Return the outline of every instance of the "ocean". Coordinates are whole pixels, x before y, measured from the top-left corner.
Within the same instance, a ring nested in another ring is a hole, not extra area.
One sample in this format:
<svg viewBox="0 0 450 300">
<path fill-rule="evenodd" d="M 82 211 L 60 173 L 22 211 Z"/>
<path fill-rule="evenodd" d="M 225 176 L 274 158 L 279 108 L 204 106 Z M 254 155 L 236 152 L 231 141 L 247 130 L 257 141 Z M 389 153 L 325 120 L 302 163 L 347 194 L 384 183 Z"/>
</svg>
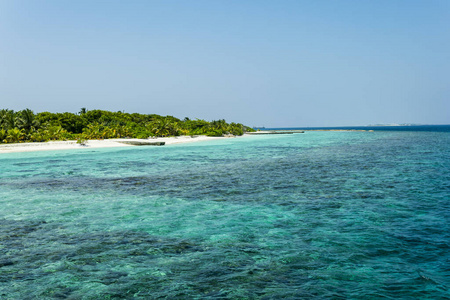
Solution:
<svg viewBox="0 0 450 300">
<path fill-rule="evenodd" d="M 367 126 L 356 126 L 348 127 L 350 126 L 336 127 L 296 127 L 292 128 L 288 127 L 280 128 L 265 128 L 262 130 L 353 130 L 360 131 L 358 130 L 371 131 L 369 130 L 376 131 L 405 131 L 414 132 L 418 131 L 433 132 L 450 132 L 450 125 L 389 125 L 377 125 L 379 126 L 373 125 Z"/>
<path fill-rule="evenodd" d="M 130 147 L 0 154 L 0 299 L 333 299 L 450 299 L 450 130 L 415 130 L 344 131 L 308 131 L 302 134 L 252 136 L 161 147 Z"/>
</svg>

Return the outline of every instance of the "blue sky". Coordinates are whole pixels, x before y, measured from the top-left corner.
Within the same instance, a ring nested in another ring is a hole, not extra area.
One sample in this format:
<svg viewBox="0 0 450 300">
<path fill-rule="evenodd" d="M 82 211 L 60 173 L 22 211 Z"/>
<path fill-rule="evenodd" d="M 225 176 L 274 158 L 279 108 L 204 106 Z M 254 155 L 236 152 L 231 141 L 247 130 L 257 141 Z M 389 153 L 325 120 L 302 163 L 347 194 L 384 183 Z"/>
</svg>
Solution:
<svg viewBox="0 0 450 300">
<path fill-rule="evenodd" d="M 309 0 L 236 1 L 232 0 L 180 1 L 72 1 L 0 0 L 0 108 L 20 109 L 30 108 L 36 112 L 78 112 L 80 108 L 172 115 L 181 118 L 224 119 L 252 126 L 280 127 L 289 126 L 344 126 L 388 123 L 450 124 L 450 0 L 376 0 L 333 1 Z"/>
</svg>

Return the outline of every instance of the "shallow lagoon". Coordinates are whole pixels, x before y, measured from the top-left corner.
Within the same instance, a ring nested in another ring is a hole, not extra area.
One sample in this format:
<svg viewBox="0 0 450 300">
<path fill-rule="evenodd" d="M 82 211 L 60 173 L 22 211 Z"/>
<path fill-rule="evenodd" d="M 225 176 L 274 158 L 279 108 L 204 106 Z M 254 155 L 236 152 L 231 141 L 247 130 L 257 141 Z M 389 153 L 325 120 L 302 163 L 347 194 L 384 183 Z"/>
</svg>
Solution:
<svg viewBox="0 0 450 300">
<path fill-rule="evenodd" d="M 0 155 L 0 297 L 7 299 L 46 298 L 100 299 L 105 298 L 198 298 L 206 299 L 303 298 L 410 298 L 433 299 L 450 297 L 450 132 L 394 132 L 317 132 L 280 136 L 255 136 L 203 143 L 143 148 L 124 148 L 4 154 Z"/>
</svg>

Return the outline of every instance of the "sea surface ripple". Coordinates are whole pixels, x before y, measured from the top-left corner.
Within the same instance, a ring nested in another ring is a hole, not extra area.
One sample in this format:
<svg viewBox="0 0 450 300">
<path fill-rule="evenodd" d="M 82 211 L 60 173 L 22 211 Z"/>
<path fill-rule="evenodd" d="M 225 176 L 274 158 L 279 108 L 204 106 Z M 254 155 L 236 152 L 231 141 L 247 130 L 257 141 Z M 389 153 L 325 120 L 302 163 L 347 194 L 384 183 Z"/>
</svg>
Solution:
<svg viewBox="0 0 450 300">
<path fill-rule="evenodd" d="M 258 136 L 162 147 L 141 147 L 0 154 L 0 299 L 159 299 L 347 299 L 450 299 L 450 133 L 402 131 L 374 132 L 317 132 L 290 135 Z"/>
</svg>

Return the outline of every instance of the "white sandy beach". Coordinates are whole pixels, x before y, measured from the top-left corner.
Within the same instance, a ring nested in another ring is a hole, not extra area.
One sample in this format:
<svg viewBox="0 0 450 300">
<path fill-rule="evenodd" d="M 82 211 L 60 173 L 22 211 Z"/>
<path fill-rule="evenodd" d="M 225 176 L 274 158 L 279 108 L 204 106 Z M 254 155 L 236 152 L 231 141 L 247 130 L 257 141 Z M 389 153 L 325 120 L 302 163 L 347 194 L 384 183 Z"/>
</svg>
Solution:
<svg viewBox="0 0 450 300">
<path fill-rule="evenodd" d="M 75 141 L 56 141 L 36 143 L 24 143 L 4 144 L 0 144 L 0 153 L 28 152 L 37 151 L 59 150 L 80 149 L 105 148 L 108 147 L 140 147 L 123 143 L 122 142 L 138 141 L 147 142 L 165 142 L 165 145 L 209 141 L 230 138 L 228 137 L 219 137 L 197 136 L 192 137 L 190 136 L 180 136 L 178 137 L 164 137 L 145 139 L 116 139 L 94 140 L 89 140 L 84 146 L 79 144 Z"/>
</svg>

